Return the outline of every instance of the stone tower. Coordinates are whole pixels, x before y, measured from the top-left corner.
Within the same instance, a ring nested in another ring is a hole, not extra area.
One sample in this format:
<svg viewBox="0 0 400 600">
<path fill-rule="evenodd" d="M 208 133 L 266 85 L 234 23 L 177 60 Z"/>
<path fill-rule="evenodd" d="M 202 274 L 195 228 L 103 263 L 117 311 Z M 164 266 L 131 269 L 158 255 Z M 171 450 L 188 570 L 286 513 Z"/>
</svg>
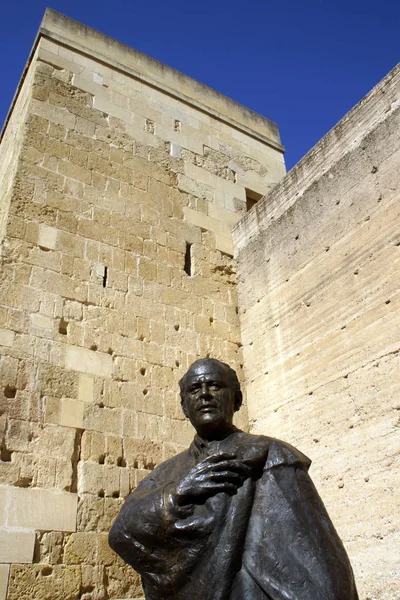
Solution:
<svg viewBox="0 0 400 600">
<path fill-rule="evenodd" d="M 291 442 L 315 460 L 312 475 L 352 560 L 361 600 L 399 600 L 399 454 L 398 450 L 400 371 L 399 269 L 400 67 L 394 69 L 286 175 L 277 126 L 205 86 L 140 53 L 52 11 L 47 11 L 2 134 L 0 150 L 0 352 L 0 600 L 136 600 L 142 596 L 139 579 L 107 547 L 107 531 L 124 498 L 153 467 L 188 444 L 193 434 L 179 410 L 178 381 L 194 358 L 210 355 L 230 363 L 247 387 L 247 410 L 240 418 L 239 426 Z"/>
<path fill-rule="evenodd" d="M 180 411 L 177 393 L 179 379 L 195 357 L 210 355 L 227 361 L 242 375 L 242 364 L 231 228 L 256 200 L 269 191 L 284 175 L 283 150 L 276 125 L 192 79 L 97 32 L 52 11 L 47 11 L 5 126 L 0 149 L 0 234 L 2 246 L 0 325 L 1 362 L 0 563 L 0 600 L 100 600 L 104 598 L 132 599 L 142 596 L 138 579 L 107 547 L 107 531 L 123 500 L 145 475 L 160 461 L 186 446 L 192 434 Z"/>
</svg>

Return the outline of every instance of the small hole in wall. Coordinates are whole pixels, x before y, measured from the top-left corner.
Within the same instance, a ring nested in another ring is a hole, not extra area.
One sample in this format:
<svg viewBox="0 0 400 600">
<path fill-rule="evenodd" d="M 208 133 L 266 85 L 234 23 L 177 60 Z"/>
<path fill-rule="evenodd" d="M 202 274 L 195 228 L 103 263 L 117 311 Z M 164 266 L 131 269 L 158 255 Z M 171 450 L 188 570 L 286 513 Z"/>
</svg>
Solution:
<svg viewBox="0 0 400 600">
<path fill-rule="evenodd" d="M 2 447 L 0 449 L 0 460 L 3 462 L 11 462 L 12 456 L 12 452 L 7 449 L 3 443 Z"/>
<path fill-rule="evenodd" d="M 180 132 L 181 130 L 181 121 L 177 119 L 174 119 L 173 122 L 173 130 L 176 132 Z"/>
<path fill-rule="evenodd" d="M 41 575 L 44 576 L 48 576 L 52 574 L 53 572 L 53 571 L 52 567 L 48 566 L 41 568 Z"/>
<path fill-rule="evenodd" d="M 177 368 L 178 367 L 180 366 L 180 362 L 177 360 L 175 360 L 175 364 Z"/>
<path fill-rule="evenodd" d="M 188 243 L 186 243 L 185 259 L 184 264 L 184 270 L 188 276 L 192 276 L 193 275 L 192 262 L 191 250 L 192 244 Z"/>
<path fill-rule="evenodd" d="M 105 497 L 105 493 L 103 489 L 102 489 L 98 491 L 98 497 L 103 498 Z"/>
<path fill-rule="evenodd" d="M 147 389 L 143 389 L 142 394 L 143 392 L 144 397 L 145 396 L 148 394 L 148 390 Z"/>
<path fill-rule="evenodd" d="M 30 476 L 26 477 L 21 477 L 17 480 L 13 482 L 16 487 L 27 488 L 31 486 L 33 478 Z"/>
<path fill-rule="evenodd" d="M 112 497 L 115 498 L 119 498 L 120 495 L 118 491 L 114 491 L 112 494 Z"/>
<path fill-rule="evenodd" d="M 97 351 L 98 348 L 96 344 L 94 343 L 90 346 L 90 350 L 95 351 Z"/>
<path fill-rule="evenodd" d="M 100 465 L 104 465 L 105 463 L 105 456 L 104 454 L 100 456 L 98 462 Z"/>
<path fill-rule="evenodd" d="M 174 325 L 174 327 L 175 331 L 179 331 L 180 326 L 178 325 L 180 324 L 178 324 Z"/>
<path fill-rule="evenodd" d="M 62 335 L 67 335 L 68 333 L 68 321 L 64 320 L 62 317 L 59 323 L 59 333 Z"/>
<path fill-rule="evenodd" d="M 119 457 L 117 461 L 117 466 L 120 467 L 126 467 L 126 461 L 123 457 Z"/>
<path fill-rule="evenodd" d="M 143 377 L 146 373 L 146 368 L 142 367 L 141 369 L 140 367 L 140 373 Z"/>
<path fill-rule="evenodd" d="M 4 396 L 11 399 L 15 398 L 17 390 L 14 386 L 5 385 L 7 386 L 4 389 Z"/>
</svg>

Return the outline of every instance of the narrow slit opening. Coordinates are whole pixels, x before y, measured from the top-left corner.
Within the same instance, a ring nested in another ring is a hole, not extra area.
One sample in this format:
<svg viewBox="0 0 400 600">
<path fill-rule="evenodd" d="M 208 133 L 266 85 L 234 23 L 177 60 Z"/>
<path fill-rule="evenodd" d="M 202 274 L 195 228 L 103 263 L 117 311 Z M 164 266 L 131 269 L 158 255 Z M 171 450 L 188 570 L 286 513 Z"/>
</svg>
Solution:
<svg viewBox="0 0 400 600">
<path fill-rule="evenodd" d="M 108 267 L 106 266 L 104 266 L 104 273 L 102 282 L 103 288 L 105 288 L 107 284 Z"/>
<path fill-rule="evenodd" d="M 192 244 L 188 243 L 186 243 L 186 250 L 185 255 L 184 270 L 188 276 L 192 276 L 193 275 L 192 270 L 192 265 L 191 248 Z"/>
</svg>

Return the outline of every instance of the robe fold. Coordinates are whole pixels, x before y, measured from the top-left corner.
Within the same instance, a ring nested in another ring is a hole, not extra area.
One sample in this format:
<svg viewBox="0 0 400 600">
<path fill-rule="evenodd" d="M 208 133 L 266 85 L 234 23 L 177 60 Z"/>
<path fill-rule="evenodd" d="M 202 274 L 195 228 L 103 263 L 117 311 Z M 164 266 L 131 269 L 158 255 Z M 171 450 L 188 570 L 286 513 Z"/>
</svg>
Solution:
<svg viewBox="0 0 400 600">
<path fill-rule="evenodd" d="M 127 499 L 110 532 L 110 546 L 129 564 L 141 574 L 146 600 L 358 600 L 351 567 L 347 555 L 322 502 L 308 474 L 310 460 L 295 448 L 281 441 L 263 436 L 255 436 L 235 429 L 221 441 L 207 442 L 196 436 L 189 449 L 166 461 L 145 478 Z M 251 467 L 252 474 L 233 495 L 222 492 L 194 504 L 183 506 L 175 505 L 172 493 L 177 483 L 200 461 L 210 455 L 232 453 Z"/>
</svg>

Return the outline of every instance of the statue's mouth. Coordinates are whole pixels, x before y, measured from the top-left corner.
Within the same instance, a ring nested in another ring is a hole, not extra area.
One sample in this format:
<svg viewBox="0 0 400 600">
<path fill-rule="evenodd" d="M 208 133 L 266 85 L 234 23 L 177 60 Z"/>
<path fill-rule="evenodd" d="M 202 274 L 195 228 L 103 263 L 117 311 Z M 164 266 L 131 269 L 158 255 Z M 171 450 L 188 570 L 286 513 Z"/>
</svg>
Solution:
<svg viewBox="0 0 400 600">
<path fill-rule="evenodd" d="M 213 412 L 218 409 L 217 408 L 215 405 L 206 404 L 208 405 L 203 405 L 198 408 L 198 411 L 202 413 L 206 413 Z"/>
</svg>

